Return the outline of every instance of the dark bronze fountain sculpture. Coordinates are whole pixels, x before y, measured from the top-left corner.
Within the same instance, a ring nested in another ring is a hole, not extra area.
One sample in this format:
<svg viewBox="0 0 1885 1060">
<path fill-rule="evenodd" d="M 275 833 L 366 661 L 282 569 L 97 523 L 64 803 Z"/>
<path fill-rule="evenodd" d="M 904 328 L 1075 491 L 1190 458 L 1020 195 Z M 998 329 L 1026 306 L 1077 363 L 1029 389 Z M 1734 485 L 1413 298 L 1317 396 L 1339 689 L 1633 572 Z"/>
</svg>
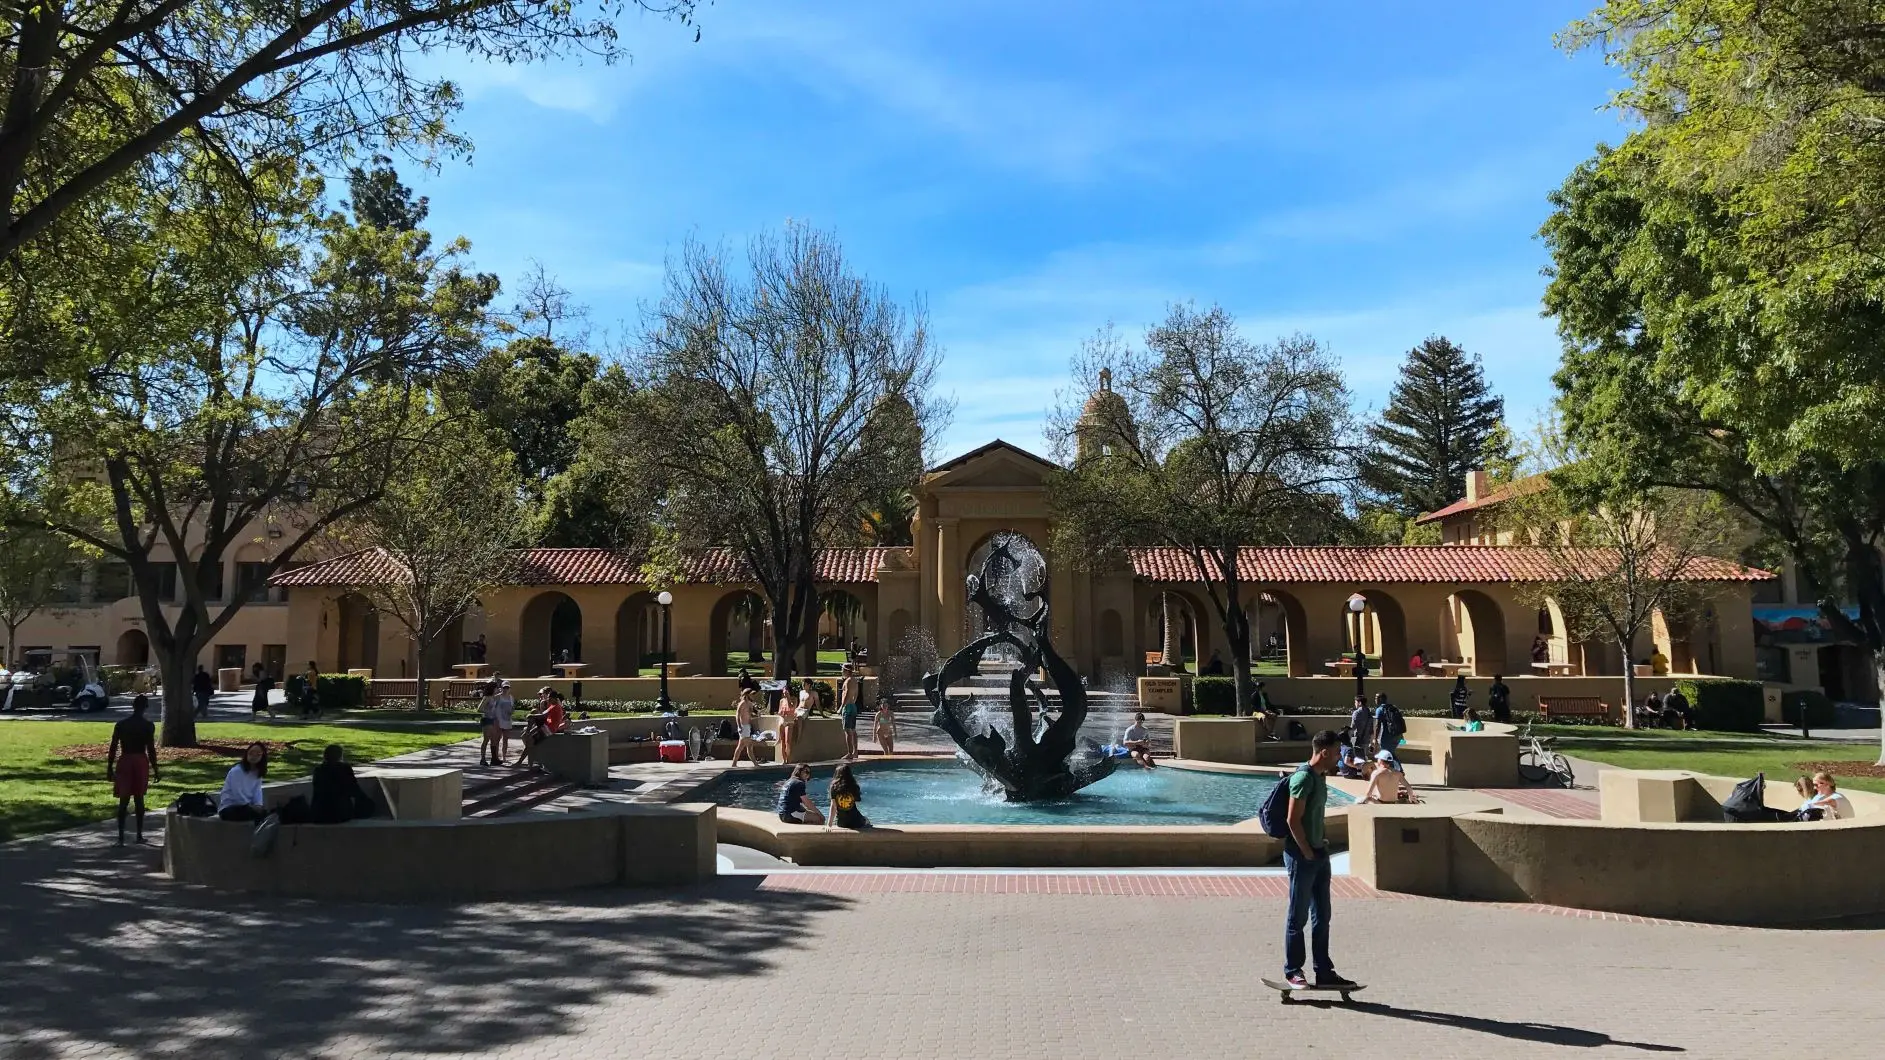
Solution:
<svg viewBox="0 0 1885 1060">
<path fill-rule="evenodd" d="M 1049 639 L 1049 606 L 1045 598 L 1045 569 L 1033 545 L 1019 534 L 1000 534 L 993 541 L 980 573 L 967 577 L 968 600 L 982 609 L 983 633 L 922 679 L 925 693 L 934 710 L 933 721 L 957 743 L 963 759 L 1012 802 L 1062 798 L 1112 773 L 1115 762 L 1092 743 L 1077 736 L 1088 711 L 1083 679 L 1055 651 Z M 988 717 L 972 697 L 947 695 L 949 687 L 978 672 L 986 653 L 1005 644 L 1017 654 L 1009 678 L 1009 721 L 1005 726 Z M 1043 670 L 1059 694 L 1059 712 L 1053 717 L 1048 699 L 1032 678 Z"/>
</svg>

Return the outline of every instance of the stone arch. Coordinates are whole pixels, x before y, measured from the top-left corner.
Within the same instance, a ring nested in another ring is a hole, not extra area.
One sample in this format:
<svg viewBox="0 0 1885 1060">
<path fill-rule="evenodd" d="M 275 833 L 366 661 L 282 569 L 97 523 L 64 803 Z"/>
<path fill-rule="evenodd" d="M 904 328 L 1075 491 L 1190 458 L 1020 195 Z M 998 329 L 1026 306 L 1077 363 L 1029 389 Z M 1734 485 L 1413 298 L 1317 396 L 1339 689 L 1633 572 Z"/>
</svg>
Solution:
<svg viewBox="0 0 1885 1060">
<path fill-rule="evenodd" d="M 1101 657 L 1122 657 L 1125 653 L 1125 643 L 1123 621 L 1119 612 L 1110 608 L 1102 611 L 1099 618 L 1099 645 Z"/>
<path fill-rule="evenodd" d="M 1462 589 L 1448 598 L 1448 609 L 1461 654 L 1471 666 L 1475 675 L 1483 677 L 1504 673 L 1509 664 L 1504 611 L 1498 602 L 1484 592 L 1474 589 Z"/>
<path fill-rule="evenodd" d="M 355 668 L 376 669 L 378 662 L 379 636 L 379 612 L 364 595 L 349 592 L 336 602 L 339 626 L 336 668 L 340 673 Z"/>
<path fill-rule="evenodd" d="M 767 613 L 764 597 L 751 588 L 739 587 L 724 594 L 715 603 L 710 616 L 708 646 L 708 655 L 703 672 L 711 676 L 724 676 L 730 672 L 728 657 L 733 639 L 731 635 L 736 613 L 744 602 L 756 602 L 760 616 Z M 749 636 L 741 639 L 738 648 L 750 650 L 750 625 L 743 627 Z M 762 618 L 761 625 L 768 625 Z M 762 648 L 765 639 L 762 635 Z"/>
<path fill-rule="evenodd" d="M 1261 589 L 1258 604 L 1265 597 L 1277 604 L 1280 613 L 1279 629 L 1261 627 L 1259 622 L 1252 622 L 1252 652 L 1260 652 L 1262 646 L 1272 632 L 1280 633 L 1284 649 L 1286 670 L 1290 677 L 1310 676 L 1314 671 L 1314 662 L 1309 658 L 1307 613 L 1299 599 L 1287 591 L 1274 587 L 1267 586 Z"/>
<path fill-rule="evenodd" d="M 142 669 L 149 665 L 151 656 L 149 638 L 143 629 L 134 627 L 125 630 L 118 638 L 114 655 L 115 665 Z"/>
<path fill-rule="evenodd" d="M 1161 597 L 1168 594 L 1172 609 L 1173 637 L 1178 657 L 1172 663 L 1181 667 L 1188 658 L 1195 664 L 1190 669 L 1201 667 L 1209 658 L 1212 643 L 1211 630 L 1215 611 L 1207 606 L 1191 591 L 1174 587 L 1155 587 L 1150 598 L 1145 618 L 1149 632 L 1146 642 L 1162 652 Z"/>
<path fill-rule="evenodd" d="M 1411 645 L 1407 643 L 1405 614 L 1398 600 L 1385 590 L 1375 588 L 1357 590 L 1367 603 L 1360 616 L 1364 649 L 1369 654 L 1379 654 L 1381 661 L 1379 673 L 1383 676 L 1411 676 L 1408 664 L 1411 648 L 1423 648 L 1427 645 Z M 1345 612 L 1344 621 L 1349 621 Z"/>
<path fill-rule="evenodd" d="M 841 586 L 832 586 L 819 592 L 820 610 L 814 650 L 848 650 L 853 639 L 871 655 L 872 641 L 870 608 L 862 597 Z"/>
<path fill-rule="evenodd" d="M 1019 529 L 1003 528 L 984 533 L 964 554 L 967 558 L 963 570 L 957 574 L 959 585 L 969 575 L 979 573 L 994 538 L 1000 535 L 1010 534 L 1028 541 L 1042 558 L 1044 568 L 1041 573 L 1039 590 L 1044 600 L 1051 602 L 1051 569 L 1046 568 L 1048 553 L 1043 544 Z M 980 635 L 984 628 L 980 607 L 967 601 L 965 595 L 962 619 L 965 642 Z"/>
<path fill-rule="evenodd" d="M 519 672 L 524 673 L 546 673 L 568 651 L 571 661 L 582 661 L 582 615 L 580 606 L 567 594 L 553 590 L 540 593 L 526 604 L 521 613 L 519 629 Z"/>
<path fill-rule="evenodd" d="M 615 647 L 614 674 L 630 678 L 638 675 L 647 653 L 659 651 L 659 606 L 652 593 L 642 591 L 630 595 L 618 606 L 615 617 Z"/>
</svg>

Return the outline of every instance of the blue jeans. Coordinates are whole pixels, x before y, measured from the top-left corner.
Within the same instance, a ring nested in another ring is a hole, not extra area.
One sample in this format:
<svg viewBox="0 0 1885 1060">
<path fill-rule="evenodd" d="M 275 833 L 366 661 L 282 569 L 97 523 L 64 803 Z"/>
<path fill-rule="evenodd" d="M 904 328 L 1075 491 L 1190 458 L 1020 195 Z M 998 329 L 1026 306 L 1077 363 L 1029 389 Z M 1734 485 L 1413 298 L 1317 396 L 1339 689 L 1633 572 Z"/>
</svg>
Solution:
<svg viewBox="0 0 1885 1060">
<path fill-rule="evenodd" d="M 1303 931 L 1305 919 L 1309 922 L 1314 971 L 1318 978 L 1333 975 L 1334 969 L 1329 954 L 1331 903 L 1331 868 L 1327 848 L 1320 850 L 1313 861 L 1301 857 L 1293 841 L 1286 841 L 1284 860 L 1289 880 L 1288 906 L 1285 939 L 1285 977 L 1302 973 L 1305 957 Z"/>
</svg>

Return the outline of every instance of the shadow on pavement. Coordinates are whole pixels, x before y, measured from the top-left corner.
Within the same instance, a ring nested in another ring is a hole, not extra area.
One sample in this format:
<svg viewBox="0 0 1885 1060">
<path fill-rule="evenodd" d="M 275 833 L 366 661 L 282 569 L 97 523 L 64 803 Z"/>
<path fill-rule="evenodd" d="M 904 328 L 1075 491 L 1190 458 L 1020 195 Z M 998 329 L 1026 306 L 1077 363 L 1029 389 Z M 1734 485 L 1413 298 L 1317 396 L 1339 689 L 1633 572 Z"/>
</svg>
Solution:
<svg viewBox="0 0 1885 1060">
<path fill-rule="evenodd" d="M 156 850 L 112 847 L 107 832 L 87 830 L 8 844 L 0 858 L 0 1036 L 23 1058 L 111 1048 L 132 1056 L 161 1051 L 194 1057 L 309 1056 L 337 1052 L 456 1054 L 581 1032 L 573 1013 L 609 998 L 759 974 L 770 966 L 769 954 L 808 938 L 819 915 L 850 904 L 838 896 L 757 891 L 758 879 L 733 878 L 693 889 L 589 889 L 524 900 L 416 905 L 345 904 L 226 895 L 175 884 L 160 874 Z"/>
<path fill-rule="evenodd" d="M 1342 1007 L 1381 1016 L 1494 1035 L 1511 1039 L 1580 1048 L 1616 1047 L 1651 1052 L 1687 1052 L 1684 1047 L 1619 1040 L 1601 1032 L 1546 1023 L 1523 1021 L 1507 1021 L 1458 1014 L 1399 1008 L 1381 1003 L 1358 1001 L 1347 1003 L 1331 999 L 1300 998 L 1294 1003 L 1328 1007 Z"/>
</svg>

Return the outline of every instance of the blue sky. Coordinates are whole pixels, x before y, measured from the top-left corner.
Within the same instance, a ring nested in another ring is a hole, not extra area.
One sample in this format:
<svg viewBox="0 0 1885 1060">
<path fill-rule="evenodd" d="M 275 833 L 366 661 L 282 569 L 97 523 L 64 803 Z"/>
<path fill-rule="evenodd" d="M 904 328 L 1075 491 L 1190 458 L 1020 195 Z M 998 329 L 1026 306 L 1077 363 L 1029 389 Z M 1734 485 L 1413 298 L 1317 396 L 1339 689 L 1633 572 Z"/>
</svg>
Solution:
<svg viewBox="0 0 1885 1060">
<path fill-rule="evenodd" d="M 1135 3 L 876 3 L 720 0 L 699 13 L 702 35 L 657 18 L 629 17 L 621 25 L 633 62 L 500 67 L 437 59 L 468 96 L 458 126 L 477 143 L 473 159 L 405 177 L 433 202 L 432 229 L 471 238 L 477 265 L 513 280 L 537 259 L 588 305 L 599 328 L 626 334 L 659 291 L 663 258 L 690 236 L 734 242 L 793 218 L 838 232 L 855 266 L 903 297 L 924 297 L 945 355 L 941 389 L 958 403 L 937 455 L 949 456 L 999 436 L 1044 453 L 1043 422 L 1081 340 L 1108 321 L 1138 333 L 1175 299 L 1224 304 L 1253 339 L 1305 330 L 1341 359 L 1360 407 L 1380 407 L 1405 349 L 1438 332 L 1479 353 L 1521 427 L 1549 402 L 1557 342 L 1538 309 L 1545 195 L 1601 140 L 1617 141 L 1625 129 L 1603 104 L 1616 78 L 1595 56 L 1559 53 L 1551 37 L 1591 1 Z"/>
</svg>

